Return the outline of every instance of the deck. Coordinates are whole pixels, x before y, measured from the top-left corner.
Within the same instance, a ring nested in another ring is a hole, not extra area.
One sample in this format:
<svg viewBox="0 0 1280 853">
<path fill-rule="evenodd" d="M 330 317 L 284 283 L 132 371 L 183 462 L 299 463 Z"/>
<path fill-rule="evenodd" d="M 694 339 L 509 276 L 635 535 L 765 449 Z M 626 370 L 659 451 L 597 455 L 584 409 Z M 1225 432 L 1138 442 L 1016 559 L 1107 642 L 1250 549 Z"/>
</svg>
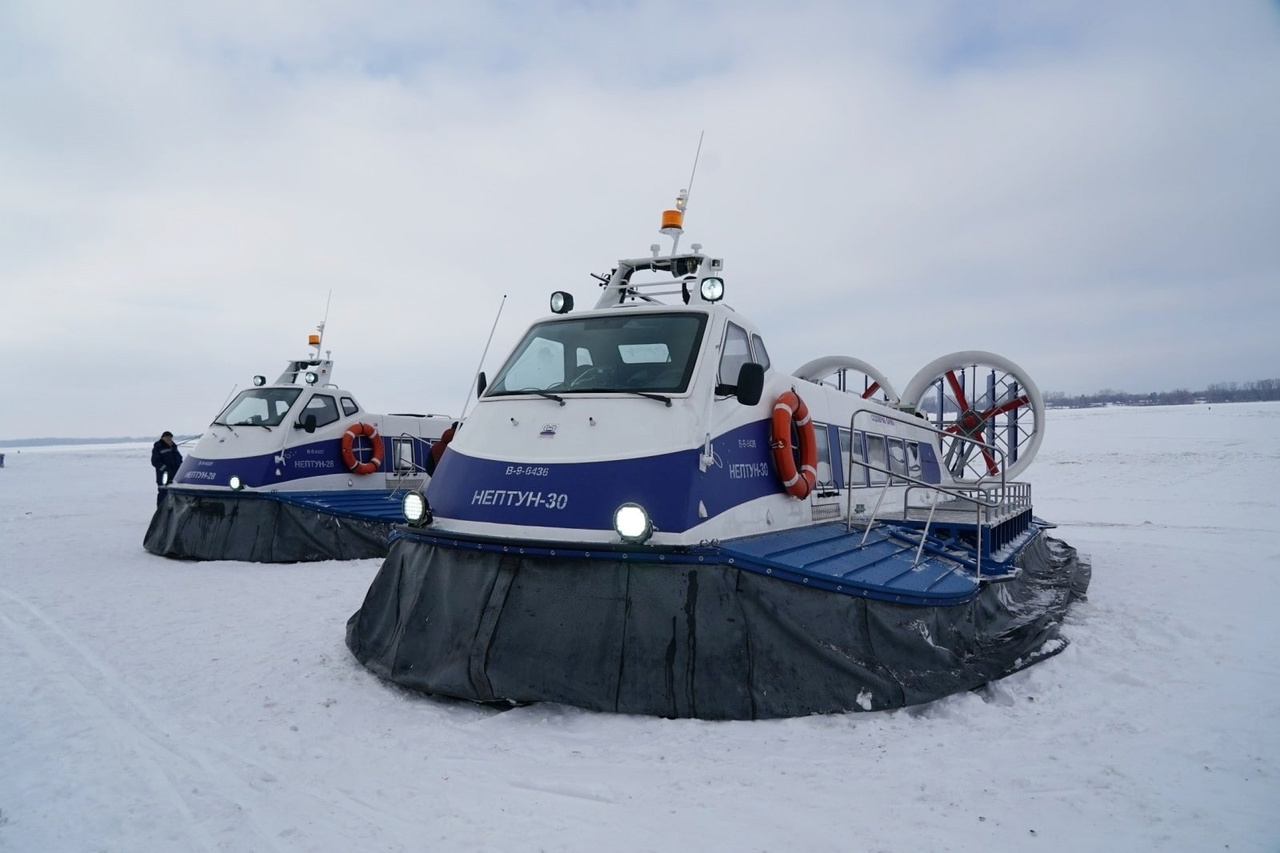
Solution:
<svg viewBox="0 0 1280 853">
<path fill-rule="evenodd" d="M 280 491 L 255 493 L 259 498 L 270 499 L 336 516 L 362 519 L 392 524 L 404 522 L 402 505 L 403 491 L 397 492 L 369 489 L 352 490 L 345 491 Z"/>
<path fill-rule="evenodd" d="M 977 576 L 967 563 L 927 547 L 916 562 L 918 538 L 895 524 L 875 525 L 863 545 L 863 529 L 848 530 L 842 521 L 819 525 L 722 541 L 718 549 L 731 565 L 834 592 L 914 605 L 945 605 L 961 603 L 975 596 L 981 587 Z"/>
</svg>

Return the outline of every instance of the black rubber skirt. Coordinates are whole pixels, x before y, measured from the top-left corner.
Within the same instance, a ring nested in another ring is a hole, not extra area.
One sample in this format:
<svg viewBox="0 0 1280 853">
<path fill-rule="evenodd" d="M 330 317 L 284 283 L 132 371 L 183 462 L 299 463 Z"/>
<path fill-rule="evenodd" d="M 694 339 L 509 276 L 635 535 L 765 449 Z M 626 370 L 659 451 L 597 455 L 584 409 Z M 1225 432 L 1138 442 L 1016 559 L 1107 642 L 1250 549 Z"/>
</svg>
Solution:
<svg viewBox="0 0 1280 853">
<path fill-rule="evenodd" d="M 196 560 L 225 560 L 278 563 L 386 557 L 392 524 L 329 514 L 268 498 L 194 495 L 169 491 L 155 512 L 144 538 L 144 547 L 150 552 L 172 558 Z"/>
<path fill-rule="evenodd" d="M 1069 545 L 1041 533 L 1022 550 L 1019 578 L 985 586 L 971 601 L 945 607 L 909 606 L 819 590 L 723 564 L 673 564 L 607 557 L 569 558 L 457 547 L 407 536 L 396 538 L 360 609 L 348 620 L 346 642 L 356 658 L 374 673 L 397 684 L 440 695 L 484 702 L 556 702 L 595 710 L 676 718 L 751 719 L 894 708 L 922 703 L 981 686 L 1060 651 L 1067 644 L 1059 629 L 1068 605 L 1087 590 L 1091 569 Z"/>
</svg>

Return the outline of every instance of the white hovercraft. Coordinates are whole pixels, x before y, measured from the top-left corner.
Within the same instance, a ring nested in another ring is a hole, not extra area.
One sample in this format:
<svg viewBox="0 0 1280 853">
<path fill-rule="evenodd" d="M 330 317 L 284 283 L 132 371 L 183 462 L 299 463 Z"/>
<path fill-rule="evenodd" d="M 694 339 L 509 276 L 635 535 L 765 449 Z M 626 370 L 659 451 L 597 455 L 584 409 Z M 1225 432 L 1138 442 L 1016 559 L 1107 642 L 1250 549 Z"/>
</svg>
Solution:
<svg viewBox="0 0 1280 853">
<path fill-rule="evenodd" d="M 899 707 L 979 686 L 1063 648 L 1057 629 L 1068 603 L 1087 588 L 1089 569 L 1032 514 L 1030 485 L 1011 480 L 1031 463 L 1043 435 L 1044 407 L 1037 386 L 1011 361 L 977 350 L 945 356 L 924 367 L 900 397 L 885 376 L 858 358 L 817 358 L 788 375 L 773 367 L 758 327 L 724 303 L 724 263 L 700 251 L 678 252 L 687 194 L 682 191 L 675 210 L 664 211 L 662 233 L 673 238 L 672 252 L 618 262 L 593 310 L 574 312 L 570 293 L 552 294 L 553 316 L 534 323 L 487 386 L 446 451 L 428 491 L 406 496 L 406 518 L 362 607 L 348 622 L 347 645 L 372 671 L 406 686 L 478 701 L 554 701 L 597 709 L 678 717 L 749 718 Z"/>
<path fill-rule="evenodd" d="M 333 384 L 333 362 L 328 352 L 320 358 L 324 323 L 309 338 L 311 356 L 291 361 L 273 384 L 261 375 L 254 377 L 254 387 L 241 391 L 215 418 L 170 483 L 145 535 L 144 548 L 154 553 L 183 559 L 291 562 L 385 556 L 391 524 L 401 519 L 401 498 L 406 491 L 423 488 L 428 479 L 430 449 L 452 423 L 445 415 L 392 414 L 380 415 L 367 412 L 348 391 Z"/>
</svg>

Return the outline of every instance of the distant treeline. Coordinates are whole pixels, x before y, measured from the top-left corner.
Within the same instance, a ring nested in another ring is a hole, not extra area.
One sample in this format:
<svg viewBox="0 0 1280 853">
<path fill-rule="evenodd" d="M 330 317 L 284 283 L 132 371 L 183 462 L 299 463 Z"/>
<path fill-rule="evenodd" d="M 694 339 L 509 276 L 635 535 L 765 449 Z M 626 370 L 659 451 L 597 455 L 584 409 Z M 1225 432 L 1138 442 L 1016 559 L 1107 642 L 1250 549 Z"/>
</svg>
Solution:
<svg viewBox="0 0 1280 853">
<path fill-rule="evenodd" d="M 1131 393 L 1109 389 L 1104 389 L 1091 394 L 1073 396 L 1057 391 L 1047 392 L 1044 397 L 1047 406 L 1076 408 L 1101 406 L 1107 404 L 1130 405 L 1176 405 L 1200 403 L 1256 402 L 1280 400 L 1280 379 L 1265 379 L 1241 383 L 1232 382 L 1211 384 L 1207 389 L 1200 391 L 1181 389 L 1165 392 Z"/>
<path fill-rule="evenodd" d="M 75 438 L 53 438 L 49 437 L 0 440 L 0 448 L 44 447 L 53 446 L 109 444 L 134 443 L 150 443 L 155 441 L 157 437 L 97 437 Z M 199 436 L 175 436 L 175 440 L 180 443 Z"/>
</svg>

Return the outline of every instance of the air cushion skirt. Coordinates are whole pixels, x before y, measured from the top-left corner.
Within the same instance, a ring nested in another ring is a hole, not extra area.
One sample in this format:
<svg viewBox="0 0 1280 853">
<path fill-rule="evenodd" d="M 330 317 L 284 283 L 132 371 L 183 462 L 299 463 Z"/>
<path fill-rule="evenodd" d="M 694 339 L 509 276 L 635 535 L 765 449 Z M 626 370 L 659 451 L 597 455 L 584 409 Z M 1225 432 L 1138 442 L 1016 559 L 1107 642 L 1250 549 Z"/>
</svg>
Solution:
<svg viewBox="0 0 1280 853">
<path fill-rule="evenodd" d="M 1040 532 L 1020 553 L 1018 578 L 982 587 L 972 600 L 944 607 L 904 605 L 816 589 L 722 564 L 675 565 L 608 557 L 579 558 L 483 551 L 396 535 L 361 608 L 347 621 L 347 646 L 368 669 L 391 682 L 435 694 L 483 702 L 556 702 L 600 711 L 709 719 L 751 719 L 904 707 L 977 687 L 1060 651 L 1067 644 L 1058 631 L 1068 605 L 1087 589 L 1091 567 L 1069 546 Z"/>
<path fill-rule="evenodd" d="M 238 496 L 195 495 L 170 490 L 155 512 L 144 538 L 144 547 L 150 552 L 172 558 L 199 560 L 229 560 L 278 563 L 375 558 L 388 554 L 387 540 L 392 527 L 391 523 L 338 516 L 253 494 Z"/>
</svg>

